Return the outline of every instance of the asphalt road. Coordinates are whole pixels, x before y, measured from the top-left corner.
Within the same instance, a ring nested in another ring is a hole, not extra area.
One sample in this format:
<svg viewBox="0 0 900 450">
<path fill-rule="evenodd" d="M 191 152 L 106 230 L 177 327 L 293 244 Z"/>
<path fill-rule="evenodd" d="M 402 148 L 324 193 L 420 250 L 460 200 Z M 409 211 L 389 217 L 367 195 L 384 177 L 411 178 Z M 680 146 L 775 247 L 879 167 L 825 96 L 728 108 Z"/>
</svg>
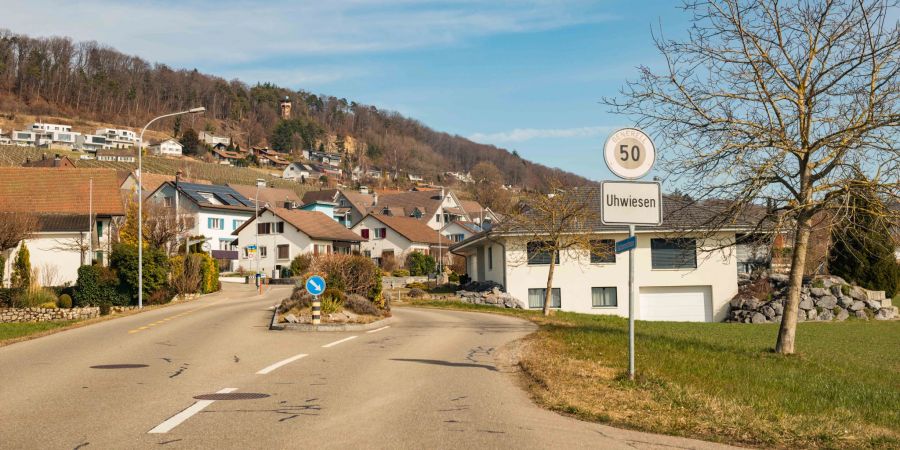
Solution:
<svg viewBox="0 0 900 450">
<path fill-rule="evenodd" d="M 225 291 L 196 301 L 123 317 L 0 348 L 0 447 L 5 449 L 184 448 L 297 448 L 310 446 L 330 448 L 709 448 L 714 445 L 703 442 L 616 429 L 558 415 L 535 406 L 516 382 L 515 366 L 510 365 L 503 346 L 533 331 L 533 325 L 513 318 L 484 314 L 395 307 L 395 319 L 389 327 L 372 332 L 310 333 L 267 330 L 271 306 L 288 294 L 287 288 L 275 288 L 261 297 L 244 285 L 226 285 Z"/>
</svg>

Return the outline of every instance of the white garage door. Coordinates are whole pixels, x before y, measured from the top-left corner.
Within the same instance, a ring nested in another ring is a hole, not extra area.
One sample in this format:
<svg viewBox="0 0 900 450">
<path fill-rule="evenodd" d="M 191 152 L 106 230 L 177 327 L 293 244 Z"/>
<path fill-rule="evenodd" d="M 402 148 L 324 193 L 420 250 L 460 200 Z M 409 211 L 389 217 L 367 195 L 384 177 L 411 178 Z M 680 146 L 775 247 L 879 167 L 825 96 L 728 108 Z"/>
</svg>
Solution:
<svg viewBox="0 0 900 450">
<path fill-rule="evenodd" d="M 712 321 L 711 290 L 710 286 L 687 286 L 685 287 L 653 287 L 640 289 L 639 307 L 641 320 L 660 321 L 684 321 L 699 322 Z"/>
</svg>

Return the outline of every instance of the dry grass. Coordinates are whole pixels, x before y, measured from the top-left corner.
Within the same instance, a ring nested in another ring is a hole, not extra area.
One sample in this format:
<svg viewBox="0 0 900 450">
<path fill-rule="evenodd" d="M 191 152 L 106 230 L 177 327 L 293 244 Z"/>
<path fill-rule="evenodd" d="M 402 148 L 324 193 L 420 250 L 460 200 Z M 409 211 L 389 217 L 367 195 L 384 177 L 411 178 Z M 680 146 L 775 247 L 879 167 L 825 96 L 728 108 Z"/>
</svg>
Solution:
<svg viewBox="0 0 900 450">
<path fill-rule="evenodd" d="M 531 311 L 505 310 L 455 302 L 417 302 L 429 306 L 494 312 L 527 318 L 540 325 L 541 329 L 524 340 L 519 363 L 527 376 L 528 388 L 537 402 L 550 409 L 582 418 L 625 428 L 749 446 L 788 448 L 900 448 L 900 339 L 900 322 L 803 323 L 798 332 L 800 354 L 787 358 L 770 352 L 778 326 L 772 325 L 637 322 L 637 381 L 627 380 L 627 320 L 561 312 L 547 319 Z"/>
</svg>

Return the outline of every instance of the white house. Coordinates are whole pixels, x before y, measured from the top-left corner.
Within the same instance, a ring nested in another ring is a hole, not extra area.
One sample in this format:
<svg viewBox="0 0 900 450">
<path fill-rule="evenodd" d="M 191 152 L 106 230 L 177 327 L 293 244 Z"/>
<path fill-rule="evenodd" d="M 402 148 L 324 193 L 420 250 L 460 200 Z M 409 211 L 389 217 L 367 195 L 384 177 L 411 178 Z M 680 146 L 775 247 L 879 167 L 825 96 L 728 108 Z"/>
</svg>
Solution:
<svg viewBox="0 0 900 450">
<path fill-rule="evenodd" d="M 75 148 L 78 150 L 93 152 L 102 149 L 110 148 L 105 136 L 88 134 L 80 134 L 76 136 L 76 141 Z"/>
<path fill-rule="evenodd" d="M 385 258 L 392 258 L 403 259 L 407 253 L 417 251 L 426 254 L 433 254 L 436 258 L 438 254 L 446 255 L 449 242 L 436 231 L 427 226 L 424 221 L 409 217 L 386 216 L 373 214 L 368 214 L 351 229 L 362 238 L 361 250 L 364 255 L 372 258 L 380 265 Z"/>
<path fill-rule="evenodd" d="M 459 200 L 452 190 L 439 189 L 437 190 L 416 190 L 404 192 L 380 195 L 371 211 L 379 214 L 396 216 L 413 217 L 421 220 L 434 230 L 440 230 L 447 224 L 457 220 L 474 221 L 467 212 L 463 202 Z"/>
<path fill-rule="evenodd" d="M 174 156 L 178 157 L 182 156 L 183 145 L 176 140 L 171 138 L 160 142 L 152 144 L 147 148 L 155 155 L 166 156 Z"/>
<path fill-rule="evenodd" d="M 119 182 L 115 169 L 73 169 L 2 167 L 0 174 L 0 218 L 6 213 L 21 214 L 33 214 L 36 218 L 36 231 L 24 241 L 29 251 L 32 269 L 37 273 L 36 282 L 56 286 L 77 282 L 77 271 L 80 266 L 94 261 L 107 265 L 110 248 L 110 237 L 117 221 L 124 217 L 124 208 L 119 190 Z M 0 284 L 8 287 L 14 257 L 21 248 L 21 241 L 16 247 L 6 252 L 4 278 Z"/>
<path fill-rule="evenodd" d="M 33 131 L 45 133 L 58 132 L 72 132 L 72 127 L 68 125 L 56 124 L 50 124 L 38 122 L 32 124 L 31 129 Z"/>
<path fill-rule="evenodd" d="M 248 270 L 257 270 L 279 278 L 282 269 L 289 267 L 292 260 L 297 256 L 304 253 L 316 255 L 334 253 L 348 254 L 359 250 L 360 237 L 321 212 L 281 208 L 261 208 L 258 216 L 249 220 L 231 234 L 236 236 L 239 249 L 238 266 Z"/>
<path fill-rule="evenodd" d="M 733 247 L 736 233 L 749 228 L 740 226 L 714 233 L 701 230 L 704 218 L 717 213 L 714 207 L 685 206 L 672 199 L 666 199 L 664 223 L 657 227 L 638 227 L 636 232 L 635 277 L 638 289 L 635 315 L 640 320 L 677 321 L 722 321 L 728 312 L 729 301 L 737 292 L 737 262 Z M 611 252 L 615 242 L 627 237 L 627 230 L 592 224 L 596 252 L 574 251 L 557 255 L 558 264 L 555 268 L 551 306 L 566 311 L 594 314 L 628 315 L 628 255 Z M 539 243 L 525 238 L 511 230 L 495 227 L 452 246 L 449 251 L 467 258 L 467 274 L 475 281 L 493 281 L 505 286 L 506 290 L 531 308 L 542 308 L 551 255 L 540 251 Z"/>
<path fill-rule="evenodd" d="M 166 181 L 148 196 L 149 200 L 161 201 L 167 207 L 176 207 L 176 191 L 179 215 L 189 216 L 190 236 L 203 236 L 209 239 L 213 257 L 220 260 L 231 261 L 232 269 L 237 258 L 237 248 L 234 242 L 236 238 L 232 233 L 253 216 L 255 207 L 252 201 L 230 187 L 225 186 Z"/>
<path fill-rule="evenodd" d="M 122 149 L 134 147 L 138 139 L 138 137 L 134 131 L 123 129 L 103 128 L 96 130 L 95 135 L 103 136 L 106 140 L 106 144 L 107 148 L 113 148 Z"/>
<path fill-rule="evenodd" d="M 484 230 L 479 225 L 473 222 L 461 221 L 455 221 L 445 226 L 441 231 L 441 234 L 447 238 L 449 242 L 456 243 L 460 242 Z"/>
<path fill-rule="evenodd" d="M 136 161 L 136 157 L 135 150 L 123 149 L 101 149 L 96 151 L 96 159 L 99 161 L 124 162 L 132 163 Z"/>
<path fill-rule="evenodd" d="M 214 146 L 218 144 L 222 144 L 226 146 L 231 145 L 231 139 L 228 137 L 219 136 L 209 133 L 205 131 L 201 131 L 198 135 L 199 140 L 211 146 Z"/>
<path fill-rule="evenodd" d="M 310 165 L 293 162 L 286 167 L 283 171 L 282 178 L 302 182 L 310 178 L 312 170 Z"/>
</svg>

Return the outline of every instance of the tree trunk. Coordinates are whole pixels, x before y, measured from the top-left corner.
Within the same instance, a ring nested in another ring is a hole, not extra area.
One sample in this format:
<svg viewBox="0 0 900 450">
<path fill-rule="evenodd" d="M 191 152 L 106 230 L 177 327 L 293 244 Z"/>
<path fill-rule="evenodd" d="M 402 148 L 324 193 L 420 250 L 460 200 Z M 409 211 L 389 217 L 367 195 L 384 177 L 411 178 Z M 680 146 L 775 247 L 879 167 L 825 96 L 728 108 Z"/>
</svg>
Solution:
<svg viewBox="0 0 900 450">
<path fill-rule="evenodd" d="M 549 316 L 550 310 L 550 306 L 552 298 L 552 293 L 553 279 L 555 268 L 555 254 L 551 252 L 551 259 L 548 274 L 543 307 L 543 316 Z"/>
<path fill-rule="evenodd" d="M 789 355 L 795 353 L 795 340 L 796 328 L 798 320 L 799 306 L 806 260 L 809 237 L 811 233 L 810 224 L 810 218 L 804 213 L 798 220 L 795 232 L 797 237 L 794 244 L 789 282 L 787 303 L 784 308 L 784 312 L 775 349 L 777 353 Z"/>
</svg>

